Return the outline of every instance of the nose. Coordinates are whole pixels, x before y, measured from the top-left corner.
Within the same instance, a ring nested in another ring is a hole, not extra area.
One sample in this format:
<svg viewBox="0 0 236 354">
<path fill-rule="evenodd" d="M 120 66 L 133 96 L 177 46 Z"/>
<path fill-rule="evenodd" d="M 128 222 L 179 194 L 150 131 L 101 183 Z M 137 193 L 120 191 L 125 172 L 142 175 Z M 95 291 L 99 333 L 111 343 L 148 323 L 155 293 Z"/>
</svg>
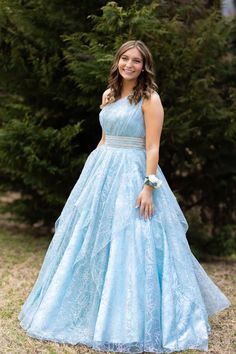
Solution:
<svg viewBox="0 0 236 354">
<path fill-rule="evenodd" d="M 132 61 L 130 60 L 128 60 L 126 64 L 126 67 L 130 67 L 128 68 L 132 67 Z"/>
</svg>

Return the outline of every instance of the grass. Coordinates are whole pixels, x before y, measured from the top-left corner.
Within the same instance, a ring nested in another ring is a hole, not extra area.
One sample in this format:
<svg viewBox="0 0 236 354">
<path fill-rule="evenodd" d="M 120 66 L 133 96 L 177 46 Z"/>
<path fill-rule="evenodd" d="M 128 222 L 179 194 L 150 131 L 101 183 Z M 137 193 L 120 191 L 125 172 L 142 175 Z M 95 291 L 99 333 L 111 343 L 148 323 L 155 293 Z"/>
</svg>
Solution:
<svg viewBox="0 0 236 354">
<path fill-rule="evenodd" d="M 16 229 L 0 231 L 0 353 L 21 354 L 29 353 L 30 354 L 41 354 L 97 353 L 97 352 L 83 345 L 77 346 L 63 345 L 55 343 L 33 339 L 26 335 L 20 326 L 17 317 L 21 306 L 26 298 L 32 287 L 36 278 L 42 262 L 50 240 L 49 237 L 34 236 L 28 231 L 24 231 Z M 236 354 L 236 319 L 235 315 L 236 295 L 236 261 L 226 259 L 207 263 L 201 263 L 211 277 L 230 299 L 232 303 L 231 307 L 216 315 L 210 318 L 210 323 L 212 327 L 212 332 L 209 337 L 209 349 L 208 353 L 219 354 Z M 190 350 L 181 353 L 188 354 L 201 353 L 198 351 Z"/>
</svg>

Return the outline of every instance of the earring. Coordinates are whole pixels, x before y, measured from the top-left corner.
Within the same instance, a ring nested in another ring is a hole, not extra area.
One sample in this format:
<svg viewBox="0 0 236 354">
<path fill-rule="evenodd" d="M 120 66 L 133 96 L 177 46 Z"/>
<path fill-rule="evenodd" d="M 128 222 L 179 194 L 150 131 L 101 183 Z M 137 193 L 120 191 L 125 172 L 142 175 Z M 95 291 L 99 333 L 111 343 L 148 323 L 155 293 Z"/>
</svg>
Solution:
<svg viewBox="0 0 236 354">
<path fill-rule="evenodd" d="M 142 72 L 144 72 L 144 69 L 142 69 Z"/>
</svg>

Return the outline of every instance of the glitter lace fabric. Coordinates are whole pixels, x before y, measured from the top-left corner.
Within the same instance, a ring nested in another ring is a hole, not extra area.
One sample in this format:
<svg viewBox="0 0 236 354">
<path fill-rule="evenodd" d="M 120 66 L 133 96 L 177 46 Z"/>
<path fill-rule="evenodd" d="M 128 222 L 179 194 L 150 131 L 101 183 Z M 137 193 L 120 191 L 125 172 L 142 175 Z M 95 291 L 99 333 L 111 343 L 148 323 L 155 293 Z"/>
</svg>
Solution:
<svg viewBox="0 0 236 354">
<path fill-rule="evenodd" d="M 144 148 L 135 146 L 111 146 L 105 143 L 91 152 L 86 161 L 80 176 L 72 190 L 55 224 L 55 232 L 46 254 L 36 282 L 24 304 L 19 315 L 20 323 L 28 335 L 39 339 L 72 344 L 84 344 L 100 351 L 128 352 L 133 353 L 145 352 L 168 353 L 189 349 L 208 350 L 208 335 L 211 330 L 208 317 L 230 306 L 230 301 L 210 278 L 191 252 L 186 236 L 188 224 L 159 166 L 156 174 L 162 181 L 161 188 L 153 191 L 153 199 L 155 212 L 152 218 L 145 221 L 139 215 L 139 208 L 135 208 L 135 202 L 142 188 L 146 165 L 146 153 Z M 145 138 L 144 120 L 141 108 L 142 100 L 136 105 L 131 105 L 126 97 L 102 108 L 99 117 L 100 123 L 106 134 L 116 136 L 130 136 L 136 138 Z"/>
</svg>

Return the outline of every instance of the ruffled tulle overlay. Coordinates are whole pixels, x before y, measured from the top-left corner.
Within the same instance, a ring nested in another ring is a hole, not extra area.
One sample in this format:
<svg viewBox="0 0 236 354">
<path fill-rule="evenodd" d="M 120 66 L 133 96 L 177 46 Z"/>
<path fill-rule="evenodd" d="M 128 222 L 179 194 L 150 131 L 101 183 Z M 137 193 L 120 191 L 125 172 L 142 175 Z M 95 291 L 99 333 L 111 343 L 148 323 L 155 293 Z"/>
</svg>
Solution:
<svg viewBox="0 0 236 354">
<path fill-rule="evenodd" d="M 135 208 L 136 200 L 142 189 L 146 163 L 145 149 L 117 148 L 101 145 L 91 152 L 87 159 L 79 179 L 72 190 L 60 215 L 55 224 L 55 233 L 47 252 L 37 280 L 19 315 L 22 327 L 33 337 L 65 343 L 78 344 L 83 343 L 98 350 L 122 352 L 154 352 L 161 353 L 191 349 L 208 350 L 208 334 L 211 329 L 207 318 L 231 305 L 229 300 L 213 282 L 191 252 L 186 237 L 188 224 L 159 166 L 156 174 L 163 182 L 161 188 L 153 191 L 153 199 L 155 212 L 152 218 L 145 221 L 139 214 L 139 208 Z"/>
</svg>

